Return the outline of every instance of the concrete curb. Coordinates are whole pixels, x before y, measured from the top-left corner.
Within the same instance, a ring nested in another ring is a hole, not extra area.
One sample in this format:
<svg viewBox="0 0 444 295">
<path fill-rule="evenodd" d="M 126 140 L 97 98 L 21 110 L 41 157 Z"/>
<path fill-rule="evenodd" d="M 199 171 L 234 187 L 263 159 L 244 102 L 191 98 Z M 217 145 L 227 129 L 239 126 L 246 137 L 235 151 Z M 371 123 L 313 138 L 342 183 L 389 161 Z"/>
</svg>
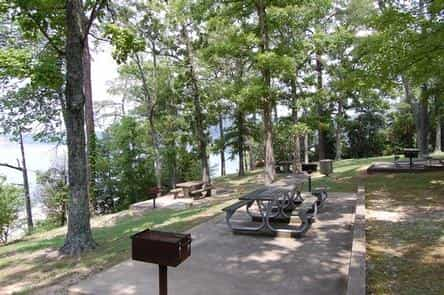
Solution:
<svg viewBox="0 0 444 295">
<path fill-rule="evenodd" d="M 347 291 L 347 295 L 366 295 L 366 248 L 365 225 L 365 187 L 359 186 L 357 193 L 356 207 L 354 217 L 353 240 L 349 267 Z"/>
</svg>

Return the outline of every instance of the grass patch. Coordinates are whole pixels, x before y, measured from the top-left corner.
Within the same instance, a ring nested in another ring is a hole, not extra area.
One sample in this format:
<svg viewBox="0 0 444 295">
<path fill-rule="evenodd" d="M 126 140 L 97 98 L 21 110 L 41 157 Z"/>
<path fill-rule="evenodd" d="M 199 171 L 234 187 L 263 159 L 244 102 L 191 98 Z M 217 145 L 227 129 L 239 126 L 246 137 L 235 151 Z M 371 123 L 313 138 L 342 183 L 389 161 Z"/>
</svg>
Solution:
<svg viewBox="0 0 444 295">
<path fill-rule="evenodd" d="M 96 250 L 86 253 L 79 258 L 65 257 L 59 256 L 57 250 L 63 245 L 65 230 L 61 228 L 43 233 L 38 233 L 27 237 L 20 241 L 0 247 L 0 280 L 3 284 L 0 288 L 0 293 L 7 292 L 14 290 L 21 293 L 27 293 L 36 289 L 57 283 L 65 278 L 73 276 L 84 278 L 91 274 L 110 267 L 120 262 L 130 258 L 130 235 L 147 228 L 153 228 L 170 231 L 183 232 L 198 224 L 211 218 L 220 213 L 225 203 L 220 201 L 210 205 L 182 210 L 159 209 L 140 217 L 133 217 L 127 214 L 123 215 L 106 225 L 93 227 L 93 236 L 99 246 Z"/>
<path fill-rule="evenodd" d="M 367 193 L 366 201 L 367 215 L 367 264 L 368 268 L 367 283 L 367 293 L 382 295 L 414 295 L 418 294 L 427 295 L 443 294 L 444 286 L 444 223 L 444 172 L 374 174 L 368 176 L 365 172 L 366 168 L 373 162 L 392 161 L 393 157 L 380 157 L 378 158 L 339 161 L 334 163 L 334 173 L 328 177 L 322 176 L 318 173 L 313 174 L 313 186 L 326 185 L 332 191 L 356 191 L 358 185 L 365 185 Z M 433 156 L 440 158 L 444 158 L 443 154 Z"/>
</svg>

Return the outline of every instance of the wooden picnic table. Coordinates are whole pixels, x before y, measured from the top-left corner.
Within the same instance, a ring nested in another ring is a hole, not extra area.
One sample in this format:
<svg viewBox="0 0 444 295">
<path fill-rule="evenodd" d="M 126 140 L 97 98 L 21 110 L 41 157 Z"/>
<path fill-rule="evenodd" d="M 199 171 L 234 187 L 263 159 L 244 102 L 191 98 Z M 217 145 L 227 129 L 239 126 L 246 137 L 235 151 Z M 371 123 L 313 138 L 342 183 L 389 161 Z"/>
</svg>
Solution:
<svg viewBox="0 0 444 295">
<path fill-rule="evenodd" d="M 182 188 L 184 198 L 189 198 L 190 196 L 190 192 L 195 189 L 201 189 L 204 184 L 204 182 L 202 181 L 187 181 L 189 182 L 185 182 L 176 184 L 177 189 L 178 188 Z"/>
</svg>

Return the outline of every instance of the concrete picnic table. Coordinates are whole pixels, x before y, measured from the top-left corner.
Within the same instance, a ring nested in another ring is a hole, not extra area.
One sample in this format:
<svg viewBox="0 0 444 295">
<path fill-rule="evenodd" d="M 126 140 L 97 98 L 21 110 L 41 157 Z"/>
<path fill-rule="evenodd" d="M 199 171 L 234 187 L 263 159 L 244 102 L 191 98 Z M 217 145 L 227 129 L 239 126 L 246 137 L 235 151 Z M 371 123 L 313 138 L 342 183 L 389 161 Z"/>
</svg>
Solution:
<svg viewBox="0 0 444 295">
<path fill-rule="evenodd" d="M 195 189 L 199 189 L 203 186 L 204 182 L 202 181 L 187 181 L 189 182 L 185 182 L 176 184 L 177 189 L 178 188 L 182 188 L 184 194 L 184 198 L 189 198 L 190 196 L 190 192 Z"/>
</svg>

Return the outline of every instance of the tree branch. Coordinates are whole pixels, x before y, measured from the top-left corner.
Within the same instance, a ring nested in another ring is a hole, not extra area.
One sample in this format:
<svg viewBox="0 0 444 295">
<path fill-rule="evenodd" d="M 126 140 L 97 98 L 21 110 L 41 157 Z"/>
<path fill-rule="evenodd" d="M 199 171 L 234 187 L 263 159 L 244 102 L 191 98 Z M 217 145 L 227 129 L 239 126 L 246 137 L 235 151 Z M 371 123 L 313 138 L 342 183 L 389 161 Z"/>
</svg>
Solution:
<svg viewBox="0 0 444 295">
<path fill-rule="evenodd" d="M 0 166 L 9 168 L 17 170 L 21 172 L 23 171 L 23 168 L 16 166 L 11 165 L 6 163 L 0 163 Z"/>
<path fill-rule="evenodd" d="M 84 43 L 89 33 L 90 29 L 100 10 L 104 8 L 107 2 L 107 0 L 97 0 L 94 5 L 89 18 L 87 19 L 85 29 L 83 40 Z"/>
<path fill-rule="evenodd" d="M 26 11 L 26 15 L 32 20 L 37 27 L 38 29 L 44 36 L 47 40 L 48 42 L 53 48 L 60 56 L 64 56 L 65 54 L 65 52 L 57 46 L 52 38 L 48 33 L 40 24 L 28 10 L 24 10 Z"/>
</svg>

